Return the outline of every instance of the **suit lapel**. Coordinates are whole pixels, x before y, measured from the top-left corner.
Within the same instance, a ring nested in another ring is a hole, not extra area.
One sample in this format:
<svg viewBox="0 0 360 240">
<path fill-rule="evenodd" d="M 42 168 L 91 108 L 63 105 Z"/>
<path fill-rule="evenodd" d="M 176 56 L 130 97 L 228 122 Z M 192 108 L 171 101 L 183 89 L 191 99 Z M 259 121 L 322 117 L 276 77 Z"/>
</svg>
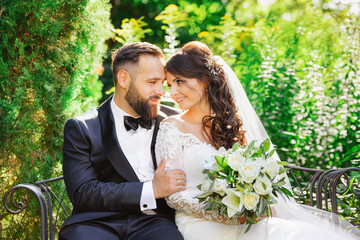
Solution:
<svg viewBox="0 0 360 240">
<path fill-rule="evenodd" d="M 155 124 L 154 131 L 151 144 L 151 150 L 152 158 L 155 171 L 157 169 L 157 165 L 155 153 L 155 147 L 157 135 L 159 128 L 160 123 L 166 116 L 166 115 L 159 111 L 158 115 L 155 119 Z"/>
<path fill-rule="evenodd" d="M 102 136 L 102 140 L 105 151 L 108 158 L 110 162 L 116 171 L 129 182 L 139 181 L 138 177 L 131 166 L 123 152 L 119 144 L 117 139 L 115 126 L 114 119 L 111 109 L 111 105 L 112 95 L 108 100 L 103 103 L 99 108 L 99 116 Z"/>
</svg>

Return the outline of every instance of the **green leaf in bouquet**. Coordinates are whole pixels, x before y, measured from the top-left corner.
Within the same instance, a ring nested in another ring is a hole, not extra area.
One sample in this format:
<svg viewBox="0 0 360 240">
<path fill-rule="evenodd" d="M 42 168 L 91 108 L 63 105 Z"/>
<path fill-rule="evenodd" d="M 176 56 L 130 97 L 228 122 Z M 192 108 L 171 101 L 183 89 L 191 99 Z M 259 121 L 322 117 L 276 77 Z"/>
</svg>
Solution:
<svg viewBox="0 0 360 240">
<path fill-rule="evenodd" d="M 214 201 L 213 203 L 212 201 L 211 208 L 212 209 L 217 209 L 218 208 L 220 204 L 216 201 Z"/>
<path fill-rule="evenodd" d="M 280 181 L 278 182 L 273 184 L 273 188 L 278 188 L 285 185 L 287 183 L 284 181 Z"/>
<path fill-rule="evenodd" d="M 218 174 L 215 172 L 209 171 L 209 170 L 205 172 L 209 178 L 209 179 L 213 181 L 217 178 Z"/>
<path fill-rule="evenodd" d="M 226 157 L 217 155 L 215 157 L 216 162 L 219 166 L 223 168 L 227 166 L 228 165 L 228 161 Z"/>
<path fill-rule="evenodd" d="M 263 199 L 260 199 L 258 209 L 259 213 L 262 213 L 265 207 L 264 204 Z"/>
<path fill-rule="evenodd" d="M 239 142 L 237 142 L 233 145 L 232 150 L 234 153 L 239 147 Z"/>
<path fill-rule="evenodd" d="M 238 185 L 243 188 L 246 189 L 245 185 L 241 182 L 238 182 Z"/>
<path fill-rule="evenodd" d="M 270 217 L 268 216 L 273 217 L 272 209 L 269 205 L 267 208 L 267 216 Z"/>
<path fill-rule="evenodd" d="M 248 145 L 248 148 L 254 148 L 255 144 L 255 140 L 251 141 Z"/>
<path fill-rule="evenodd" d="M 254 152 L 251 156 L 251 158 L 259 157 L 263 154 L 262 153 L 261 151 L 256 151 L 258 152 Z M 254 162 L 256 159 L 253 159 Z"/>
<path fill-rule="evenodd" d="M 283 161 L 278 161 L 278 165 L 282 166 L 287 165 L 291 164 L 290 163 Z"/>
<path fill-rule="evenodd" d="M 247 216 L 247 222 L 251 223 L 252 224 L 257 224 L 258 222 L 256 219 L 251 216 Z"/>
<path fill-rule="evenodd" d="M 279 187 L 284 185 L 285 183 L 285 177 L 281 178 L 278 182 L 272 184 L 273 187 Z"/>
<path fill-rule="evenodd" d="M 243 156 L 246 157 L 251 153 L 251 149 L 249 148 L 248 148 L 243 152 Z"/>
<path fill-rule="evenodd" d="M 263 208 L 261 212 L 262 215 L 266 215 L 264 214 L 267 213 L 267 209 L 268 209 L 270 203 L 265 199 L 262 199 L 263 204 Z"/>
<path fill-rule="evenodd" d="M 276 148 L 275 148 L 271 150 L 269 154 L 269 158 L 270 156 L 271 158 L 276 151 Z"/>
<path fill-rule="evenodd" d="M 275 188 L 278 188 L 286 184 L 285 181 L 281 181 L 277 182 L 272 185 L 274 189 Z"/>
<path fill-rule="evenodd" d="M 236 184 L 235 187 L 241 191 L 239 192 L 243 192 L 247 189 L 246 188 L 243 183 L 240 182 Z"/>
<path fill-rule="evenodd" d="M 279 170 L 279 174 L 282 174 L 287 172 L 288 171 L 284 168 L 280 168 Z"/>
<path fill-rule="evenodd" d="M 212 210 L 211 205 L 212 207 L 212 201 L 208 201 L 204 207 L 202 208 L 207 211 L 208 211 Z"/>
<path fill-rule="evenodd" d="M 256 213 L 257 218 L 261 219 L 261 215 L 259 209 L 255 211 L 255 215 Z"/>
<path fill-rule="evenodd" d="M 200 198 L 196 197 L 199 199 L 199 203 L 205 202 L 207 199 L 208 198 Z"/>
<path fill-rule="evenodd" d="M 223 169 L 225 174 L 229 176 L 233 176 L 233 169 L 228 165 Z"/>
<path fill-rule="evenodd" d="M 265 173 L 266 177 L 270 180 L 272 180 L 270 176 L 266 171 Z"/>
<path fill-rule="evenodd" d="M 208 192 L 206 193 L 201 194 L 197 196 L 196 197 L 196 198 L 201 199 L 205 198 L 211 195 L 212 194 L 214 194 L 212 192 Z"/>
<path fill-rule="evenodd" d="M 268 151 L 270 147 L 270 142 L 269 138 L 266 138 L 260 145 L 260 149 L 263 150 L 264 153 Z"/>
<path fill-rule="evenodd" d="M 293 193 L 292 195 L 291 190 L 290 192 L 287 188 L 283 187 L 279 187 L 280 190 L 286 195 L 289 200 L 291 195 L 291 197 L 293 197 Z"/>
<path fill-rule="evenodd" d="M 250 229 L 252 224 L 248 223 L 247 226 L 247 227 L 244 233 L 247 233 Z"/>
<path fill-rule="evenodd" d="M 253 190 L 253 185 L 249 183 L 244 183 L 246 189 L 251 190 Z"/>
<path fill-rule="evenodd" d="M 215 182 L 215 181 L 212 181 L 209 187 L 209 190 L 207 191 L 211 191 L 211 189 L 213 189 Z M 215 180 L 217 178 L 213 179 Z"/>
<path fill-rule="evenodd" d="M 221 204 L 220 209 L 220 214 L 226 214 L 227 212 L 227 207 L 225 205 Z"/>
<path fill-rule="evenodd" d="M 273 188 L 275 189 L 272 191 L 272 194 L 276 197 L 278 197 L 277 193 L 277 189 Z"/>
</svg>

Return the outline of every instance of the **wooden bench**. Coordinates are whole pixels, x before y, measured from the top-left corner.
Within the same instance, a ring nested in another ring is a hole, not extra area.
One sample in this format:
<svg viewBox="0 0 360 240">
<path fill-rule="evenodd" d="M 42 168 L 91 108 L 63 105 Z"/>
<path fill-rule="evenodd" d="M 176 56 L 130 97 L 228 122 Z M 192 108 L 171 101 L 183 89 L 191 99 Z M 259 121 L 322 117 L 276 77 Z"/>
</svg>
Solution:
<svg viewBox="0 0 360 240">
<path fill-rule="evenodd" d="M 344 169 L 337 169 L 323 170 L 299 167 L 288 165 L 284 166 L 289 170 L 288 175 L 290 179 L 295 197 L 299 203 L 317 207 L 318 208 L 338 214 L 338 200 L 342 198 L 344 193 L 351 194 L 360 200 L 360 185 L 353 184 L 348 174 L 352 172 L 360 172 L 360 168 L 353 167 Z M 14 193 L 21 189 L 26 189 L 34 194 L 40 206 L 41 228 L 41 240 L 49 240 L 57 239 L 58 232 L 61 225 L 58 221 L 60 212 L 68 217 L 71 212 L 71 208 L 67 194 L 65 190 L 61 190 L 59 195 L 54 193 L 53 186 L 55 182 L 59 188 L 59 183 L 64 189 L 63 177 L 54 178 L 40 181 L 33 183 L 25 183 L 19 184 L 9 189 L 6 193 L 3 199 L 4 205 L 8 212 L 14 214 L 18 214 L 28 207 L 30 199 L 20 197 L 21 200 L 15 201 Z M 347 219 L 359 228 L 360 228 L 360 223 L 351 221 L 351 219 Z M 359 214 L 360 209 L 356 210 Z"/>
</svg>

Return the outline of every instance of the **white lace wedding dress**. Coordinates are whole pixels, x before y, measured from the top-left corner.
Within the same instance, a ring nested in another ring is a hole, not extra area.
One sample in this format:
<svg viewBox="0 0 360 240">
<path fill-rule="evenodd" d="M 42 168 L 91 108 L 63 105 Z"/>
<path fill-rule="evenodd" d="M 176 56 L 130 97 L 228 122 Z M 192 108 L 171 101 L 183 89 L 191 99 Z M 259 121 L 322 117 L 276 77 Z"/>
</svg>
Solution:
<svg viewBox="0 0 360 240">
<path fill-rule="evenodd" d="M 310 207 L 303 206 L 292 201 L 286 200 L 280 197 L 277 204 L 274 206 L 276 213 L 276 217 L 265 219 L 252 226 L 249 232 L 245 233 L 246 225 L 234 225 L 237 223 L 232 220 L 227 220 L 217 214 L 204 211 L 198 201 L 195 197 L 201 193 L 196 186 L 202 183 L 204 176 L 202 173 L 203 166 L 210 157 L 216 154 L 216 149 L 212 146 L 201 141 L 191 134 L 181 132 L 176 126 L 176 121 L 169 120 L 162 123 L 158 135 L 156 147 L 156 153 L 158 165 L 162 160 L 166 160 L 166 169 L 171 169 L 180 168 L 186 172 L 187 182 L 187 190 L 175 193 L 167 198 L 168 205 L 176 210 L 176 223 L 185 240 L 242 240 L 253 239 L 260 240 L 264 239 L 279 240 L 338 239 L 351 240 L 360 239 L 360 231 L 346 221 L 339 221 L 337 215 L 333 214 Z M 337 225 L 330 223 L 332 221 L 338 221 Z"/>
</svg>

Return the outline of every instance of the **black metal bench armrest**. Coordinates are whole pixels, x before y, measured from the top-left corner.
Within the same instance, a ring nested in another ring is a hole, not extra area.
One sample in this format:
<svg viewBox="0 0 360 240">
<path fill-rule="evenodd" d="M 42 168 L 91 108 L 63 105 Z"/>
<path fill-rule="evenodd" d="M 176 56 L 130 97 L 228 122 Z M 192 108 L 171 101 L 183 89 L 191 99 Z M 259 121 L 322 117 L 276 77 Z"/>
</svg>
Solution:
<svg viewBox="0 0 360 240">
<path fill-rule="evenodd" d="M 53 240 L 55 232 L 54 225 L 55 227 L 58 218 L 59 212 L 61 208 L 68 217 L 70 215 L 63 204 L 63 200 L 66 193 L 64 189 L 60 198 L 57 196 L 47 184 L 63 180 L 63 176 L 54 178 L 35 182 L 35 184 L 25 183 L 19 184 L 9 189 L 5 194 L 3 200 L 4 205 L 7 211 L 13 214 L 21 213 L 24 209 L 28 207 L 30 201 L 26 198 L 23 198 L 18 201 L 14 201 L 14 195 L 17 190 L 21 189 L 25 189 L 31 191 L 35 195 L 40 207 L 41 227 L 41 240 L 46 240 L 48 239 Z M 55 200 L 59 206 L 57 207 L 57 211 L 55 221 L 53 221 L 53 205 L 52 200 Z"/>
<path fill-rule="evenodd" d="M 350 181 L 348 173 L 352 171 L 359 171 L 360 173 L 360 168 L 354 167 L 347 168 L 341 169 L 331 169 L 327 170 L 315 169 L 301 167 L 289 165 L 284 166 L 288 169 L 288 175 L 294 179 L 296 186 L 291 187 L 298 187 L 300 193 L 297 200 L 299 201 L 300 197 L 304 197 L 303 193 L 305 189 L 309 189 L 310 193 L 310 205 L 314 207 L 314 200 L 316 200 L 316 208 L 323 209 L 323 202 L 325 206 L 325 210 L 329 211 L 329 200 L 331 204 L 331 212 L 338 214 L 337 196 L 349 191 L 355 195 L 360 197 L 360 186 L 354 185 L 350 185 Z M 294 173 L 294 170 L 304 172 L 308 172 L 312 174 L 306 186 L 302 187 Z M 343 188 L 339 190 L 339 185 L 340 183 L 344 185 Z"/>
</svg>

